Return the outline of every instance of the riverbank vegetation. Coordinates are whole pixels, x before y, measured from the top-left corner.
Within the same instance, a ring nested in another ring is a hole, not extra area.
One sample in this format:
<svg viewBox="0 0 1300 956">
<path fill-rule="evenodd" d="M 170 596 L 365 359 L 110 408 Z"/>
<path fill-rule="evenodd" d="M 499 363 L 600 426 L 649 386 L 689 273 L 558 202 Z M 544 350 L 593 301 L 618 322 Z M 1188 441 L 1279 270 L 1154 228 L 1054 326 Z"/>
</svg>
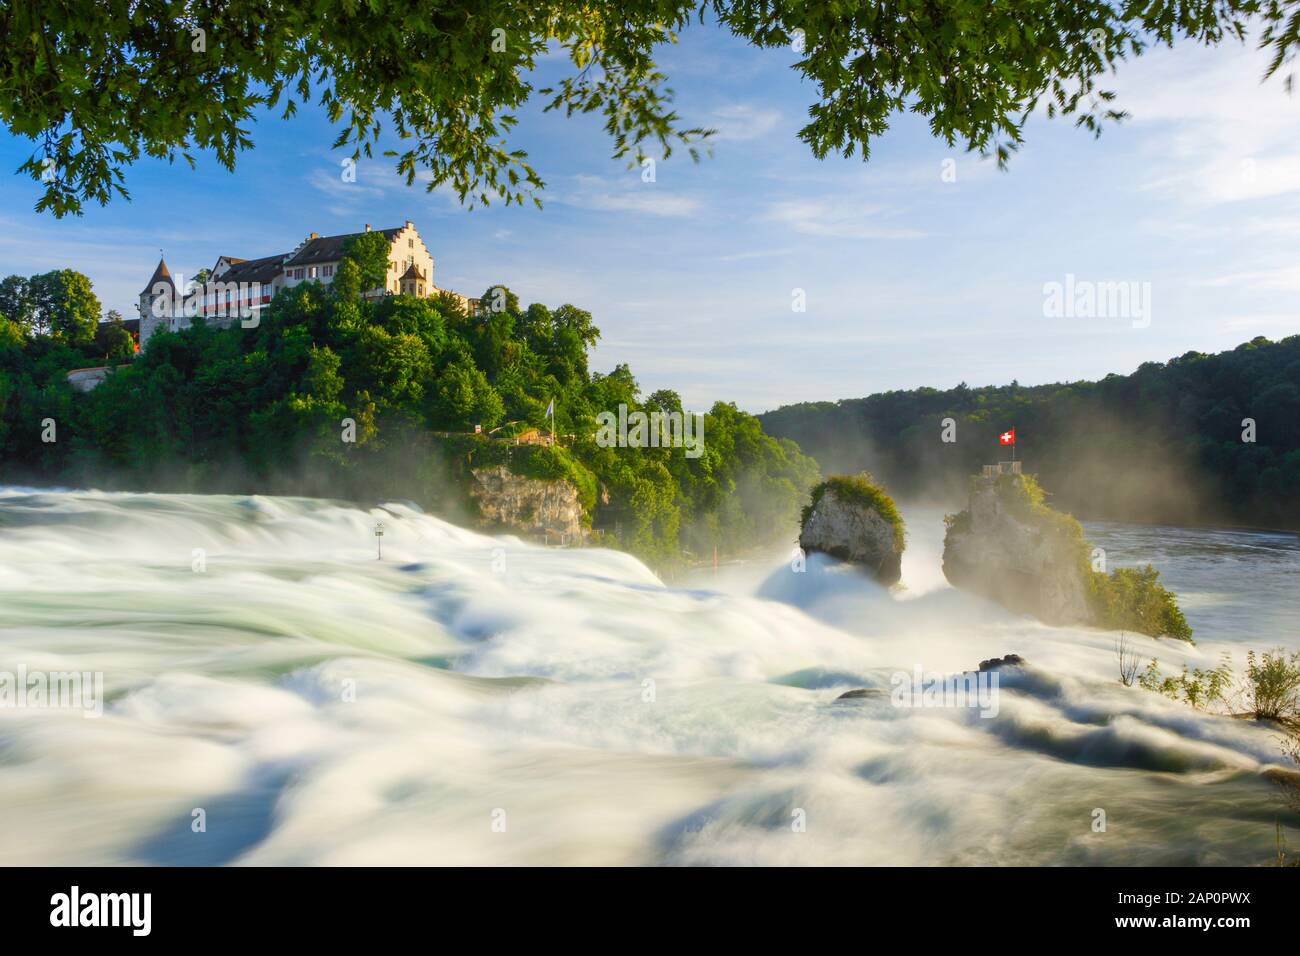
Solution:
<svg viewBox="0 0 1300 956">
<path fill-rule="evenodd" d="M 1190 668 L 1184 663 L 1180 674 L 1164 674 L 1156 658 L 1140 670 L 1140 655 L 1122 634 L 1115 646 L 1122 685 L 1139 687 L 1212 714 L 1261 721 L 1281 734 L 1277 738 L 1283 758 L 1291 766 L 1285 769 L 1269 768 L 1263 775 L 1274 786 L 1280 808 L 1288 815 L 1300 818 L 1300 652 L 1289 653 L 1282 648 L 1261 652 L 1247 650 L 1245 671 L 1240 674 L 1235 670 L 1230 652 L 1223 652 L 1217 665 L 1211 668 Z M 1276 821 L 1276 864 L 1280 866 L 1300 866 L 1300 860 L 1288 850 L 1282 818 Z"/>
<path fill-rule="evenodd" d="M 967 476 L 999 457 L 998 435 L 1014 425 L 1019 454 L 1053 491 L 1058 505 L 1086 519 L 1193 525 L 1236 524 L 1300 530 L 1300 335 L 1273 342 L 1261 336 L 1220 354 L 1190 352 L 1164 363 L 1148 362 L 1129 375 L 1110 374 L 1101 380 L 1031 386 L 1011 385 L 891 391 L 863 398 L 785 406 L 760 416 L 767 433 L 792 438 L 828 472 L 871 471 L 898 495 L 911 499 L 930 494 L 948 500 L 963 494 Z M 939 440 L 947 417 L 955 420 L 955 443 Z"/>
<path fill-rule="evenodd" d="M 251 328 L 216 328 L 197 319 L 190 329 L 157 332 L 135 361 L 123 362 L 91 393 L 75 393 L 65 378 L 69 369 L 105 363 L 92 335 L 61 336 L 37 327 L 17 313 L 0 321 L 0 481 L 167 491 L 306 494 L 366 501 L 403 497 L 456 518 L 470 470 L 499 462 L 526 476 L 568 480 L 578 488 L 587 521 L 603 541 L 632 551 L 661 567 L 697 554 L 736 553 L 793 533 L 805 494 L 818 478 L 818 466 L 791 441 L 766 436 L 756 418 L 723 401 L 705 412 L 702 454 L 688 458 L 681 447 L 602 447 L 595 441 L 597 413 L 608 410 L 683 412 L 680 397 L 667 389 L 645 395 L 626 364 L 602 374 L 589 369 L 589 350 L 601 335 L 589 313 L 574 306 L 522 305 L 508 289 L 493 286 L 483 300 L 500 306 L 471 316 L 450 296 L 434 299 L 394 296 L 362 301 L 362 266 L 347 258 L 329 287 L 309 282 L 281 292 Z M 558 438 L 555 447 L 516 445 L 510 437 L 530 428 Z"/>
<path fill-rule="evenodd" d="M 1223 652 L 1217 665 L 1207 669 L 1183 667 L 1181 673 L 1167 674 L 1161 669 L 1158 659 L 1152 659 L 1140 670 L 1140 657 L 1131 644 L 1122 637 L 1115 645 L 1120 668 L 1120 681 L 1127 686 L 1135 685 L 1201 710 L 1217 710 L 1222 713 L 1274 722 L 1300 731 L 1300 652 L 1288 653 L 1282 648 L 1261 652 L 1247 650 L 1244 673 L 1236 673 L 1230 652 Z"/>
</svg>

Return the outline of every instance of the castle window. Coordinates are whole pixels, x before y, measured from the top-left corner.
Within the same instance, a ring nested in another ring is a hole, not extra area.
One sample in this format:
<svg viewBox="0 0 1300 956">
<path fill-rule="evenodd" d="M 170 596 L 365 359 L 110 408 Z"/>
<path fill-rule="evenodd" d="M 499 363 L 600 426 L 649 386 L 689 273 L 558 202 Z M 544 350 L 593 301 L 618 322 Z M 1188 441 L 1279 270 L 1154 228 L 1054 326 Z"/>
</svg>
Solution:
<svg viewBox="0 0 1300 956">
<path fill-rule="evenodd" d="M 414 243 L 413 238 L 408 238 L 408 248 L 414 249 Z"/>
</svg>

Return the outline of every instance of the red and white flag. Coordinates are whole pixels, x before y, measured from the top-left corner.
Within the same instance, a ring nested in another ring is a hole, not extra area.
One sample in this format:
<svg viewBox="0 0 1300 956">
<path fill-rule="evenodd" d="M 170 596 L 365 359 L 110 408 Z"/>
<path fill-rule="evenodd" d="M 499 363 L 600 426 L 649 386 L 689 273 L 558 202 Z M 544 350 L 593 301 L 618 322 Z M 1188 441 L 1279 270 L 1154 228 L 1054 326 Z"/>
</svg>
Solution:
<svg viewBox="0 0 1300 956">
<path fill-rule="evenodd" d="M 1015 434 L 1015 429 L 1011 428 L 999 436 L 999 440 L 1001 445 L 1013 445 L 1016 443 Z"/>
</svg>

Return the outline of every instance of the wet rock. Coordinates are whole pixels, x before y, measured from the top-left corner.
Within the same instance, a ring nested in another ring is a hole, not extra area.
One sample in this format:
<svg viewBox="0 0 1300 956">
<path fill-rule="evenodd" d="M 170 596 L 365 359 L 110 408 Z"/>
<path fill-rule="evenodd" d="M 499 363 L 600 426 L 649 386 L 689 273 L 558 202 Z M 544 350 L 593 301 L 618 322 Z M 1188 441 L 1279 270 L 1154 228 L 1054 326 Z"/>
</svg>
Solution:
<svg viewBox="0 0 1300 956">
<path fill-rule="evenodd" d="M 879 582 L 887 585 L 895 583 L 901 578 L 901 558 L 904 546 L 902 523 L 890 497 L 865 476 L 839 476 L 830 479 L 814 489 L 811 503 L 806 510 L 799 539 L 800 547 L 807 552 L 821 552 L 860 566 Z"/>
<path fill-rule="evenodd" d="M 871 688 L 859 688 L 850 690 L 839 695 L 836 699 L 841 700 L 861 699 L 881 696 L 885 695 L 883 690 Z"/>
<path fill-rule="evenodd" d="M 1042 504 L 1040 491 L 1028 476 L 1004 475 L 973 479 L 968 509 L 950 518 L 944 544 L 943 571 L 950 584 L 996 601 L 1013 612 L 1029 614 L 1051 625 L 1096 624 L 1095 611 L 1089 599 L 1088 565 L 1083 558 L 1081 530 L 1073 519 Z"/>
<path fill-rule="evenodd" d="M 1004 657 L 988 659 L 980 662 L 978 671 L 983 672 L 997 670 L 1005 666 L 1022 666 L 1026 663 L 1023 658 L 1016 654 L 1009 654 Z"/>
</svg>

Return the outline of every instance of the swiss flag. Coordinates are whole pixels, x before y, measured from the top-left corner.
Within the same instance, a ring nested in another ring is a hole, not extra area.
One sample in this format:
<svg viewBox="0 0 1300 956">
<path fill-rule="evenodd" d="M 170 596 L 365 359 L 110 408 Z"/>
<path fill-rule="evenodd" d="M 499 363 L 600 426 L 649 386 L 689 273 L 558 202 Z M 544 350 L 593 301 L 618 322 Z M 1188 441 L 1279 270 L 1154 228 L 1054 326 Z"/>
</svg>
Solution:
<svg viewBox="0 0 1300 956">
<path fill-rule="evenodd" d="M 1014 445 L 1016 441 L 1015 436 L 1015 429 L 1011 428 L 999 436 L 1000 445 Z"/>
</svg>

